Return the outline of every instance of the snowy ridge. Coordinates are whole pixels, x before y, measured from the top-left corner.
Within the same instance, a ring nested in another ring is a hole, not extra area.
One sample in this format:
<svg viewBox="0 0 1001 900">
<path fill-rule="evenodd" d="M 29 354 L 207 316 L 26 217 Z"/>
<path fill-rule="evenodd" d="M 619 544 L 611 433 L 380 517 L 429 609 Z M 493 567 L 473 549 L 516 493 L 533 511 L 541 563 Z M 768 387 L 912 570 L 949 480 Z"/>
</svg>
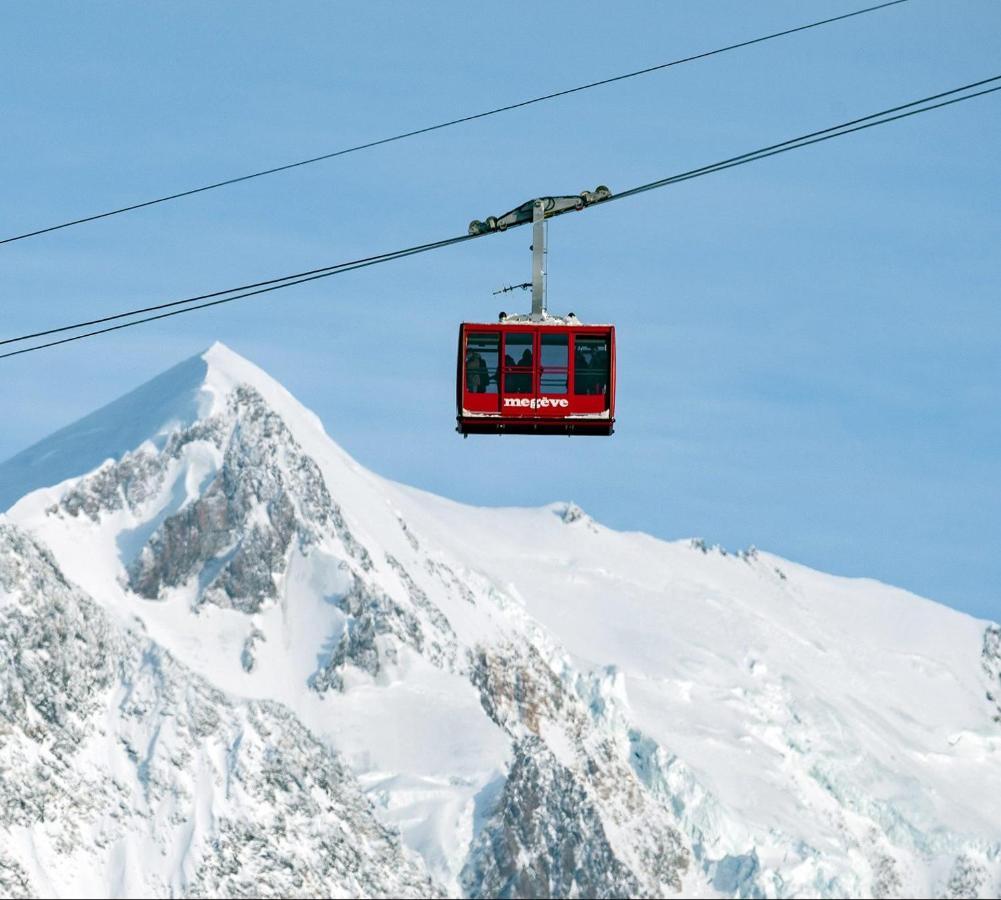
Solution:
<svg viewBox="0 0 1001 900">
<path fill-rule="evenodd" d="M 99 786 L 60 824 L 18 813 L 19 798 L 0 804 L 0 895 L 73 894 L 77 883 L 63 866 L 38 863 L 56 848 L 89 860 L 92 894 L 235 892 L 252 883 L 258 895 L 422 893 L 479 896 L 994 896 L 1001 892 L 1001 805 L 984 801 L 1001 793 L 1001 629 L 884 585 L 823 575 L 753 549 L 740 554 L 607 530 L 571 503 L 535 510 L 470 508 L 383 480 L 359 466 L 329 439 L 317 418 L 250 362 L 218 345 L 0 466 L 0 498 L 12 504 L 0 555 L 0 678 L 19 685 L 34 664 L 22 651 L 26 635 L 59 612 L 66 627 L 45 637 L 66 672 L 98 672 L 79 686 L 79 720 L 40 713 L 59 698 L 18 687 L 2 710 L 0 756 L 33 790 L 57 783 L 35 766 L 38 756 L 78 729 L 97 748 L 59 755 L 60 778 Z"/>
</svg>

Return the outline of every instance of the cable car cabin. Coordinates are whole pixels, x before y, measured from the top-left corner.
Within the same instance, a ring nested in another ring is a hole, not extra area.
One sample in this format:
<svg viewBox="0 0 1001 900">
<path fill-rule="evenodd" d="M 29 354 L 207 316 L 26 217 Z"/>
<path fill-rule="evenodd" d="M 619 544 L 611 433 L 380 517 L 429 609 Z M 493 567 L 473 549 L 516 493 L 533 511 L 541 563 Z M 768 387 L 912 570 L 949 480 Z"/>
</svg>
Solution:
<svg viewBox="0 0 1001 900">
<path fill-rule="evenodd" d="M 478 235 L 532 222 L 532 283 L 510 286 L 494 293 L 532 288 L 531 314 L 510 316 L 503 312 L 497 324 L 463 323 L 460 327 L 457 364 L 457 429 L 460 433 L 602 435 L 613 434 L 615 383 L 615 335 L 613 325 L 582 325 L 573 313 L 563 317 L 549 315 L 546 308 L 545 271 L 546 219 L 609 199 L 612 192 L 600 184 L 596 189 L 573 196 L 541 197 L 528 201 L 505 214 L 470 223 L 469 234 Z"/>
<path fill-rule="evenodd" d="M 465 323 L 460 326 L 457 374 L 457 430 L 464 435 L 481 433 L 504 434 L 612 435 L 614 422 L 615 371 L 615 326 L 570 324 L 575 320 L 548 317 L 542 322 L 523 321 L 488 324 Z"/>
</svg>

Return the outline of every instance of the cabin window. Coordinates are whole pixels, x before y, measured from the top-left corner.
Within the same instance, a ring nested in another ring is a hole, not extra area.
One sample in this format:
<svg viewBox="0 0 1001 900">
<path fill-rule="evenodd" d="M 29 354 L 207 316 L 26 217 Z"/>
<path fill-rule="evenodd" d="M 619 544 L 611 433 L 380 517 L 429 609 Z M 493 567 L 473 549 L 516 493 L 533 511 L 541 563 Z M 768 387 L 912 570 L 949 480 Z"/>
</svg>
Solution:
<svg viewBox="0 0 1001 900">
<path fill-rule="evenodd" d="M 540 394 L 567 394 L 568 388 L 569 346 L 567 334 L 548 334 L 541 334 L 540 389 Z"/>
<path fill-rule="evenodd" d="M 609 380 L 609 342 L 607 336 L 577 335 L 575 339 L 575 366 L 574 389 L 576 394 L 590 395 L 607 393 Z"/>
<path fill-rule="evenodd" d="M 517 332 L 505 334 L 504 378 L 504 389 L 506 393 L 531 393 L 533 378 L 533 345 L 534 335 L 530 332 Z"/>
<path fill-rule="evenodd" d="M 472 332 L 467 335 L 465 365 L 465 386 L 467 391 L 473 393 L 498 393 L 499 356 L 500 336 L 499 332 Z"/>
</svg>

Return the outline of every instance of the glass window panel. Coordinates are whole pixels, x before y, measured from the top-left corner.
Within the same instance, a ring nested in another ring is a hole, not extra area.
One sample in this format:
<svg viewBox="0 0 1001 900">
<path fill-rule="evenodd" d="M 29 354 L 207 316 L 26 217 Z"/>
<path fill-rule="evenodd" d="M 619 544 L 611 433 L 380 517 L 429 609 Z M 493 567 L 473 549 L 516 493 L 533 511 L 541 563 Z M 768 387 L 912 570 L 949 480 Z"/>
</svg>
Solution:
<svg viewBox="0 0 1001 900">
<path fill-rule="evenodd" d="M 500 332 L 471 332 L 467 334 L 465 365 L 465 389 L 473 393 L 498 393 L 498 384 Z"/>
<path fill-rule="evenodd" d="M 608 339 L 604 336 L 585 336 L 577 335 L 575 339 L 575 367 L 574 390 L 576 394 L 605 394 L 608 389 L 610 360 L 608 349 Z"/>
<path fill-rule="evenodd" d="M 509 333 L 505 335 L 505 347 L 504 368 L 505 376 L 504 389 L 506 393 L 531 393 L 533 376 L 533 356 L 532 347 L 534 335 L 530 332 L 524 333 Z"/>
<path fill-rule="evenodd" d="M 545 334 L 541 336 L 540 365 L 540 394 L 566 394 L 568 389 L 569 339 L 567 334 Z"/>
</svg>

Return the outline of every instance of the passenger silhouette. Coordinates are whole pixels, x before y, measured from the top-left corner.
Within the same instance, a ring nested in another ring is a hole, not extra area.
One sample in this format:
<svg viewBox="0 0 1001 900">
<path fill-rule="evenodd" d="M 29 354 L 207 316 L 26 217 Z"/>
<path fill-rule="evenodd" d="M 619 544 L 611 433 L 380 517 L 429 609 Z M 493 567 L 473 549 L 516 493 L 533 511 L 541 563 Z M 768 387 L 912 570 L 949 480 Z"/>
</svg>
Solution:
<svg viewBox="0 0 1001 900">
<path fill-rule="evenodd" d="M 578 345 L 575 349 L 575 379 L 574 390 L 576 394 L 586 394 L 591 393 L 593 383 L 593 379 L 591 371 L 591 359 L 582 347 Z"/>
<path fill-rule="evenodd" d="M 467 390 L 471 392 L 481 393 L 485 391 L 487 377 L 486 364 L 479 352 L 475 351 L 471 351 L 467 356 L 466 367 L 466 382 Z"/>
<path fill-rule="evenodd" d="M 594 393 L 606 393 L 608 389 L 609 375 L 609 355 L 605 347 L 600 347 L 594 354 L 592 361 L 592 368 L 594 372 Z"/>
<path fill-rule="evenodd" d="M 512 371 L 516 365 L 514 358 L 509 353 L 505 353 L 504 362 L 504 369 L 505 373 L 504 388 L 505 392 L 510 393 L 515 393 L 519 392 L 519 376 Z"/>
<path fill-rule="evenodd" d="M 532 350 L 526 349 L 523 353 L 518 362 L 518 366 L 529 371 L 524 372 L 520 372 L 518 376 L 519 392 L 524 393 L 530 393 L 532 384 L 532 373 L 531 371 L 533 363 Z"/>
</svg>

